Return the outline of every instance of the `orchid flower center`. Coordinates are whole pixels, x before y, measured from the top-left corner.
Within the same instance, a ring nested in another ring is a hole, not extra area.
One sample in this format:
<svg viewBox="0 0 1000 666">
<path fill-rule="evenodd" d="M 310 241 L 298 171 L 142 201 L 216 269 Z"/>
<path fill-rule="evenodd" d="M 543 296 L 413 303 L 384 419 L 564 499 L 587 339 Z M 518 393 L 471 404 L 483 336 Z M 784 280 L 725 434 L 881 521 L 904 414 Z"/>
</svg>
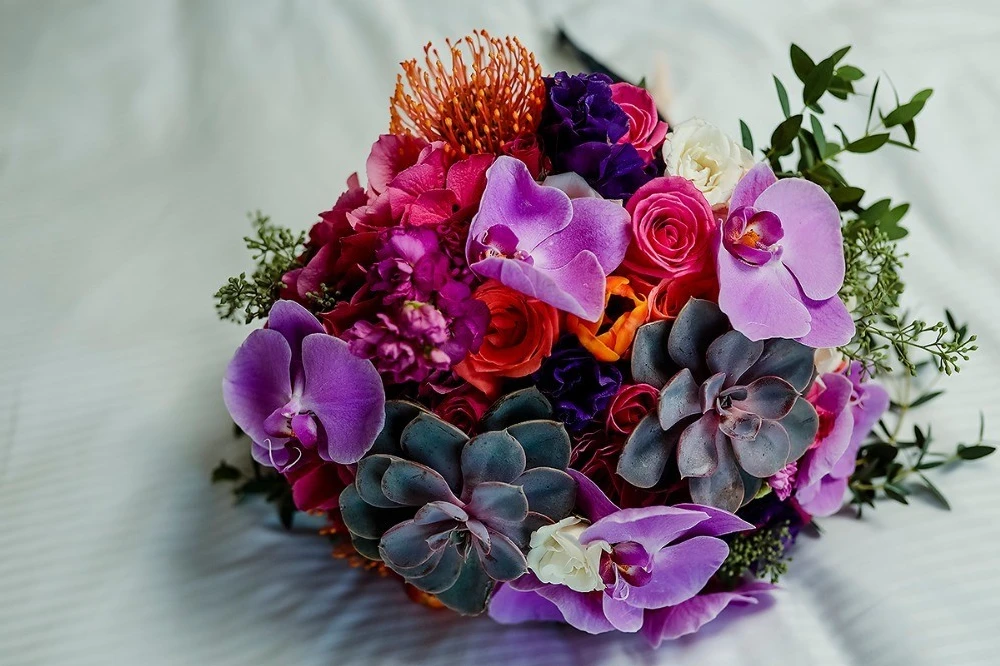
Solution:
<svg viewBox="0 0 1000 666">
<path fill-rule="evenodd" d="M 640 587 L 646 585 L 652 578 L 653 557 L 640 543 L 628 541 L 616 544 L 608 551 L 602 553 L 600 563 L 600 576 L 605 585 L 606 592 L 616 599 L 623 600 L 627 598 L 631 587 Z"/>
<path fill-rule="evenodd" d="M 525 251 L 518 248 L 519 238 L 508 226 L 498 224 L 490 227 L 478 241 L 482 247 L 479 254 L 479 259 L 496 258 L 504 258 L 513 259 L 531 264 L 533 261 L 531 256 Z"/>
<path fill-rule="evenodd" d="M 755 266 L 760 266 L 767 263 L 773 258 L 780 255 L 781 247 L 778 243 L 783 237 L 783 231 L 780 220 L 777 215 L 769 211 L 758 211 L 752 207 L 746 206 L 734 210 L 723 225 L 723 244 L 728 252 L 745 263 Z"/>
</svg>

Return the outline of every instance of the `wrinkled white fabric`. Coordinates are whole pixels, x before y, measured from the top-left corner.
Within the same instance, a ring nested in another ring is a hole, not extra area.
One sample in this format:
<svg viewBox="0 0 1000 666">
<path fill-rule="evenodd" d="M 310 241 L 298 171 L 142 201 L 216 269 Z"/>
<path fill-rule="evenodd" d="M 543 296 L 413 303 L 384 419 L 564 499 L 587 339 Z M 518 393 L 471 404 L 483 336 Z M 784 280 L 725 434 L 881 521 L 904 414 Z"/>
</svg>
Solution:
<svg viewBox="0 0 1000 666">
<path fill-rule="evenodd" d="M 1000 265 L 997 261 L 997 127 L 1000 6 L 987 0 L 942 3 L 920 0 L 605 2 L 178 2 L 22 2 L 0 5 L 0 288 L 4 310 L 0 349 L 0 662 L 7 666 L 494 663 L 921 665 L 998 663 L 1000 592 L 1000 458 L 934 476 L 955 507 L 949 514 L 915 496 L 910 507 L 883 505 L 860 522 L 841 515 L 825 520 L 822 540 L 803 539 L 775 603 L 756 613 L 732 613 L 701 633 L 652 652 L 638 636 L 586 636 L 558 626 L 500 627 L 485 619 L 464 621 L 408 603 L 396 583 L 359 572 L 331 559 L 327 543 L 304 528 L 286 536 L 266 505 L 234 506 L 226 489 L 208 484 L 208 473 L 221 457 L 240 458 L 219 393 L 223 368 L 247 331 L 215 320 L 210 295 L 225 278 L 249 267 L 239 239 L 248 231 L 244 211 L 258 207 L 283 223 L 304 229 L 335 200 L 350 172 L 362 169 L 369 145 L 386 126 L 397 61 L 419 55 L 423 43 L 480 28 L 517 34 L 537 52 L 546 71 L 581 68 L 552 47 L 557 19 L 605 61 L 636 79 L 668 61 L 675 121 L 698 115 L 737 135 L 743 117 L 762 146 L 781 115 L 769 76 L 776 71 L 797 96 L 786 52 L 794 40 L 818 57 L 853 42 L 851 60 L 873 75 L 884 69 L 904 96 L 928 85 L 937 91 L 918 121 L 920 154 L 889 150 L 843 162 L 844 169 L 871 193 L 910 201 L 909 302 L 921 316 L 936 317 L 947 304 L 979 334 L 982 348 L 966 371 L 940 384 L 950 392 L 924 411 L 942 447 L 974 437 L 979 409 L 986 413 L 988 434 L 1000 429 Z M 831 103 L 844 127 L 857 131 L 866 111 L 861 101 L 850 108 Z"/>
</svg>

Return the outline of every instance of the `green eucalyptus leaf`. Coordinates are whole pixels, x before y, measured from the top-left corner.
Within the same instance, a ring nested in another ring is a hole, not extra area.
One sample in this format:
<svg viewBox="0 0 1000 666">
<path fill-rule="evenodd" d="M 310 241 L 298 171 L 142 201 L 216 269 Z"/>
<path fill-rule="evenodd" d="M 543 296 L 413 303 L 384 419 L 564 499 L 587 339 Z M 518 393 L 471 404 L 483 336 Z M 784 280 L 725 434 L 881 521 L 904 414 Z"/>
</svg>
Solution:
<svg viewBox="0 0 1000 666">
<path fill-rule="evenodd" d="M 923 487 L 938 501 L 945 510 L 951 510 L 950 504 L 938 488 L 922 473 L 917 473 L 923 483 Z"/>
<path fill-rule="evenodd" d="M 822 125 L 817 116 L 811 114 L 810 119 L 814 139 L 821 157 L 825 158 L 828 154 L 828 146 Z"/>
<path fill-rule="evenodd" d="M 845 80 L 853 82 L 861 79 L 865 76 L 863 71 L 856 67 L 849 65 L 845 65 L 838 68 L 835 72 L 836 76 Z"/>
<path fill-rule="evenodd" d="M 743 145 L 749 152 L 753 153 L 754 146 L 751 132 L 746 123 L 741 118 L 740 122 L 741 136 Z"/>
<path fill-rule="evenodd" d="M 785 118 L 790 117 L 790 106 L 787 92 L 783 84 L 777 76 L 773 76 L 774 81 L 782 111 Z"/>
<path fill-rule="evenodd" d="M 846 186 L 848 187 L 836 187 L 830 191 L 830 195 L 833 201 L 839 205 L 852 205 L 858 203 L 865 193 L 863 189 L 856 187 Z"/>
<path fill-rule="evenodd" d="M 851 142 L 846 145 L 846 150 L 855 153 L 869 153 L 877 150 L 886 144 L 890 137 L 889 133 L 881 133 L 866 136 L 860 139 Z"/>
<path fill-rule="evenodd" d="M 790 48 L 790 57 L 793 69 L 797 77 L 804 82 L 812 70 L 816 66 L 811 57 L 797 45 L 793 43 Z"/>
<path fill-rule="evenodd" d="M 779 152 L 790 148 L 801 127 L 803 119 L 803 115 L 799 114 L 787 118 L 776 128 L 771 138 L 771 150 Z"/>
<path fill-rule="evenodd" d="M 828 89 L 832 79 L 835 63 L 829 58 L 816 65 L 812 70 L 804 82 L 803 95 L 802 94 L 804 104 L 808 105 L 817 102 Z"/>
<path fill-rule="evenodd" d="M 959 445 L 956 454 L 960 459 L 969 461 L 979 459 L 987 456 L 993 453 L 996 449 L 996 447 L 981 444 L 970 446 Z"/>
</svg>

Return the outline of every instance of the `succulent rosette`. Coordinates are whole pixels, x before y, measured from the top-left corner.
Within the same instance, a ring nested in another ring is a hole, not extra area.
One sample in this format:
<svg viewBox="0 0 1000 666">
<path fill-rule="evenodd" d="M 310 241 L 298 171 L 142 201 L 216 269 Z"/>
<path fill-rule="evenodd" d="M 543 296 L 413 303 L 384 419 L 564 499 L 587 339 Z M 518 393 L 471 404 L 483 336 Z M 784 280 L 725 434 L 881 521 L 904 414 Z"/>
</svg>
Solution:
<svg viewBox="0 0 1000 666">
<path fill-rule="evenodd" d="M 382 561 L 412 585 L 436 596 L 446 606 L 468 615 L 482 612 L 495 582 L 513 580 L 528 571 L 524 550 L 534 530 L 568 516 L 576 501 L 576 483 L 565 471 L 570 455 L 570 439 L 562 424 L 551 420 L 551 406 L 535 389 L 527 389 L 502 397 L 481 420 L 483 431 L 472 437 L 412 403 L 390 401 L 386 406 L 387 424 L 376 441 L 371 453 L 359 462 L 355 482 L 341 493 L 340 510 L 355 547 L 365 556 Z"/>
<path fill-rule="evenodd" d="M 929 427 L 906 442 L 882 378 L 896 369 L 914 373 L 932 364 L 950 375 L 976 346 L 965 325 L 909 321 L 899 310 L 903 204 L 868 200 L 834 165 L 838 154 L 914 142 L 912 118 L 926 104 L 929 90 L 880 115 L 880 130 L 851 141 L 840 126 L 822 131 L 822 95 L 850 98 L 864 73 L 840 62 L 847 50 L 816 62 L 792 48 L 795 73 L 805 82 L 802 113 L 794 116 L 781 84 L 784 118 L 757 162 L 750 128 L 742 124 L 740 141 L 703 119 L 668 124 L 651 91 L 604 73 L 544 75 L 533 54 L 516 38 L 496 38 L 480 31 L 403 66 L 390 103 L 388 132 L 376 138 L 363 167 L 308 232 L 296 233 L 258 215 L 247 243 L 257 267 L 230 280 L 217 293 L 222 318 L 264 322 L 235 352 L 223 379 L 223 400 L 238 430 L 249 439 L 250 472 L 223 461 L 212 478 L 236 482 L 236 496 L 264 495 L 287 528 L 300 510 L 323 519 L 338 558 L 397 580 L 414 602 L 506 623 L 558 622 L 589 633 L 641 633 L 653 646 L 694 632 L 732 606 L 757 605 L 785 572 L 797 535 L 849 503 L 861 510 L 883 497 L 905 502 L 913 484 L 944 500 L 925 472 L 946 463 L 983 457 L 994 449 L 981 441 L 947 456 L 931 450 Z M 938 396 L 907 390 L 894 399 L 902 415 Z"/>
</svg>

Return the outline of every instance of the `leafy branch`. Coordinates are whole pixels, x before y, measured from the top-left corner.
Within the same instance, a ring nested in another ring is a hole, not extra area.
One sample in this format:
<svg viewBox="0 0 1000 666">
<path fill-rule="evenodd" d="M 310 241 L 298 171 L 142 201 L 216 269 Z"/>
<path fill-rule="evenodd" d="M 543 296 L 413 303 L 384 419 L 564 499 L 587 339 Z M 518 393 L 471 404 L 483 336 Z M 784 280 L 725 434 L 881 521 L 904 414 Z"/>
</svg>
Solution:
<svg viewBox="0 0 1000 666">
<path fill-rule="evenodd" d="M 771 134 L 770 145 L 762 152 L 779 178 L 798 177 L 816 183 L 828 193 L 842 214 L 846 273 L 841 295 L 852 311 L 857 330 L 856 339 L 842 350 L 851 358 L 871 364 L 877 372 L 888 372 L 896 361 L 912 375 L 916 368 L 909 362 L 907 350 L 926 352 L 941 372 L 954 373 L 976 348 L 974 335 L 955 325 L 950 315 L 945 322 L 908 321 L 898 313 L 903 286 L 900 274 L 905 256 L 896 245 L 908 232 L 900 223 L 910 208 L 908 203 L 896 203 L 885 197 L 863 206 L 867 193 L 862 188 L 851 185 L 835 165 L 844 153 L 868 154 L 889 145 L 915 151 L 916 130 L 915 119 L 932 95 L 932 89 L 921 90 L 903 103 L 893 87 L 895 105 L 886 111 L 879 107 L 878 96 L 881 79 L 877 79 L 868 94 L 857 90 L 866 74 L 858 67 L 842 63 L 851 47 L 844 47 L 817 63 L 794 43 L 789 50 L 793 71 L 802 84 L 801 108 L 794 114 L 787 88 L 776 75 L 773 80 L 784 119 Z M 841 125 L 824 126 L 824 107 L 830 97 L 841 101 L 868 96 L 868 113 L 863 132 L 852 139 Z M 748 150 L 754 150 L 750 129 L 741 121 L 741 135 Z"/>
<path fill-rule="evenodd" d="M 259 318 L 265 318 L 271 307 L 279 297 L 281 288 L 281 278 L 286 272 L 300 266 L 299 258 L 304 248 L 305 232 L 297 233 L 272 223 L 269 217 L 258 211 L 248 215 L 255 233 L 243 239 L 257 267 L 248 278 L 245 272 L 231 278 L 215 293 L 216 309 L 221 319 L 244 323 L 249 323 Z"/>
</svg>

